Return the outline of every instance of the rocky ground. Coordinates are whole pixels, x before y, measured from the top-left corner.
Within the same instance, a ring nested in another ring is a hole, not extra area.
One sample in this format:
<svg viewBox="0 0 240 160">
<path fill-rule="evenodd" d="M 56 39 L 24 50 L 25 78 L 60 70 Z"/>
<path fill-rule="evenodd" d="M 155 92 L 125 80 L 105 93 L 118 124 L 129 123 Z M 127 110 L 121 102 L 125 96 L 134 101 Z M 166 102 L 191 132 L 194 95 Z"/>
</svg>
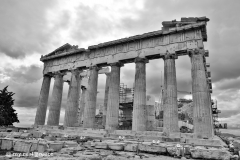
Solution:
<svg viewBox="0 0 240 160">
<path fill-rule="evenodd" d="M 108 138 L 99 138 L 79 136 L 67 136 L 62 134 L 50 133 L 44 135 L 41 131 L 30 131 L 27 133 L 16 132 L 10 133 L 0 133 L 0 146 L 1 144 L 0 160 L 4 159 L 25 159 L 58 160 L 64 159 L 73 160 L 113 160 L 136 159 L 160 160 L 162 159 L 166 160 L 177 159 L 216 159 L 222 160 L 239 159 L 240 140 L 230 137 L 222 137 L 227 144 L 220 146 L 186 144 L 186 142 L 165 142 L 161 140 L 155 141 L 142 141 L 120 137 L 114 139 Z"/>
</svg>

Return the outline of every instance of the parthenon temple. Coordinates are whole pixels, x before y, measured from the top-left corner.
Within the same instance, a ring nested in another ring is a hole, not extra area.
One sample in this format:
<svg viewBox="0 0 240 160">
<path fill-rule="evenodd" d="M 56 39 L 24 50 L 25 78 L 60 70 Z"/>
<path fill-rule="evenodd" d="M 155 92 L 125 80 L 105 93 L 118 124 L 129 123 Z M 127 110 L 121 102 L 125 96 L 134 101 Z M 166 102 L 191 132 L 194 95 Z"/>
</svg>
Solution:
<svg viewBox="0 0 240 160">
<path fill-rule="evenodd" d="M 96 108 L 98 81 L 98 74 L 106 74 L 106 82 L 102 124 L 104 129 L 108 131 L 119 130 L 119 107 L 120 70 L 127 63 L 135 63 L 135 71 L 134 90 L 131 131 L 149 131 L 148 126 L 146 87 L 146 64 L 151 62 L 154 59 L 163 59 L 164 63 L 163 109 L 163 128 L 158 132 L 163 132 L 167 137 L 180 132 L 178 124 L 177 85 L 176 69 L 175 62 L 179 56 L 189 56 L 191 65 L 192 87 L 193 109 L 193 137 L 198 138 L 210 138 L 214 136 L 211 106 L 211 98 L 212 88 L 210 74 L 206 68 L 210 66 L 206 62 L 209 52 L 205 50 L 203 42 L 207 42 L 207 37 L 206 26 L 209 19 L 205 17 L 197 18 L 183 18 L 179 21 L 174 20 L 161 22 L 163 26 L 161 30 L 146 33 L 90 46 L 86 49 L 77 46 L 66 44 L 58 48 L 40 59 L 44 64 L 42 84 L 34 126 L 59 126 L 63 87 L 64 82 L 69 83 L 69 89 L 67 99 L 67 106 L 65 110 L 64 127 L 71 127 L 94 128 L 96 121 Z M 52 92 L 52 98 L 49 103 L 48 100 L 50 89 L 50 84 L 52 79 L 54 79 L 54 84 Z M 48 104 L 49 104 L 49 111 L 47 121 L 46 116 Z M 161 76 L 160 71 L 156 70 L 155 74 Z M 66 78 L 67 73 L 71 73 L 71 78 Z M 83 83 L 83 79 L 87 79 L 87 83 Z M 80 105 L 80 112 L 77 111 Z"/>
</svg>

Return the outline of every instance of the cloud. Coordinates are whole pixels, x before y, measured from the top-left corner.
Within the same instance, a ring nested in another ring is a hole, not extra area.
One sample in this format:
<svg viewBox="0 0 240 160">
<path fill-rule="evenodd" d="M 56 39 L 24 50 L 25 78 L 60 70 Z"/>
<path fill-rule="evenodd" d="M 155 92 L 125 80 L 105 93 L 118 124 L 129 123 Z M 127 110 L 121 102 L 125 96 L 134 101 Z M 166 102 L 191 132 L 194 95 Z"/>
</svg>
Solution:
<svg viewBox="0 0 240 160">
<path fill-rule="evenodd" d="M 6 66 L 6 68 L 4 68 L 4 73 L 5 71 L 6 76 L 10 77 L 13 81 L 27 83 L 31 83 L 36 81 L 42 78 L 42 71 L 43 69 L 41 65 L 41 67 L 33 65 L 29 66 L 21 66 L 18 68 L 14 68 Z"/>
<path fill-rule="evenodd" d="M 55 16 L 54 24 L 52 24 L 51 15 L 51 11 L 55 11 L 54 7 L 58 6 L 58 1 L 54 0 L 49 0 L 47 3 L 42 1 L 36 0 L 32 1 L 26 0 L 19 1 L 11 0 L 4 0 L 0 2 L 0 17 L 1 23 L 0 30 L 1 28 L 0 45 L 0 53 L 5 54 L 13 58 L 23 58 L 27 55 L 35 53 L 45 54 L 51 51 L 53 44 L 55 37 L 59 38 L 58 35 L 58 31 L 63 27 L 67 27 L 69 16 L 66 12 L 63 11 L 58 14 L 59 17 Z"/>
</svg>

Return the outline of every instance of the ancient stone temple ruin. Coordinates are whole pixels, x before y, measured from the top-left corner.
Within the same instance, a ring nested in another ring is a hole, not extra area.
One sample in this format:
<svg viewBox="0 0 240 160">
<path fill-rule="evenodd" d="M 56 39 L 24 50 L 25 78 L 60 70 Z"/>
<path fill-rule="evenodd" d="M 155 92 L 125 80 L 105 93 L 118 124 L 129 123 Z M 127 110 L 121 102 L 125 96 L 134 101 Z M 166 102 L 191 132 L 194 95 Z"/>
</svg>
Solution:
<svg viewBox="0 0 240 160">
<path fill-rule="evenodd" d="M 212 90 L 210 74 L 207 70 L 208 65 L 205 60 L 209 53 L 204 48 L 203 42 L 207 41 L 206 25 L 209 19 L 205 17 L 198 18 L 182 18 L 181 21 L 163 21 L 161 30 L 151 32 L 90 46 L 86 49 L 73 46 L 67 43 L 39 59 L 44 63 L 43 76 L 43 81 L 34 126 L 40 126 L 44 125 L 51 126 L 58 126 L 59 122 L 64 81 L 69 83 L 69 87 L 67 105 L 65 112 L 64 127 L 71 127 L 94 128 L 95 124 L 95 120 L 98 78 L 98 73 L 106 74 L 106 80 L 105 95 L 103 111 L 103 125 L 105 129 L 111 131 L 118 130 L 119 122 L 119 105 L 120 71 L 125 63 L 135 63 L 136 67 L 135 74 L 132 125 L 132 131 L 147 131 L 148 126 L 146 113 L 147 109 L 146 100 L 146 64 L 151 62 L 154 59 L 163 59 L 164 63 L 164 76 L 163 99 L 164 112 L 163 113 L 163 126 L 162 131 L 167 136 L 171 136 L 171 134 L 179 133 L 178 120 L 177 91 L 177 82 L 175 62 L 179 56 L 189 56 L 191 64 L 193 107 L 193 116 L 194 130 L 193 137 L 198 138 L 209 138 L 213 137 L 213 122 L 211 110 L 211 96 Z M 54 79 L 54 83 L 51 102 L 48 101 L 51 79 Z M 71 73 L 71 79 L 64 80 L 64 76 L 69 72 Z M 48 103 L 49 103 L 49 112 L 46 124 L 45 125 L 46 114 Z M 87 78 L 88 83 L 84 85 L 81 83 L 83 78 Z M 78 115 L 78 107 L 80 104 L 80 112 Z M 84 122 L 81 126 L 79 120 Z M 157 70 L 155 74 L 161 74 Z"/>
</svg>

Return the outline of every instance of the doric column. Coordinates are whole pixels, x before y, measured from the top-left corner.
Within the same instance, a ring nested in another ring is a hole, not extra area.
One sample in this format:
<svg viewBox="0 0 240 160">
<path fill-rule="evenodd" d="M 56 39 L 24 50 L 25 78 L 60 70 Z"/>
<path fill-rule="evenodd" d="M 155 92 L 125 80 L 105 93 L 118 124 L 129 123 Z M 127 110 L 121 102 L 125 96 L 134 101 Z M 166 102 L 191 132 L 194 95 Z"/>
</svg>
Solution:
<svg viewBox="0 0 240 160">
<path fill-rule="evenodd" d="M 115 63 L 111 64 L 111 70 L 109 88 L 108 98 L 107 109 L 106 121 L 106 125 L 105 129 L 110 130 L 116 130 L 118 127 L 119 108 L 119 96 L 120 78 L 120 67 L 123 66 L 121 63 Z"/>
<path fill-rule="evenodd" d="M 79 117 L 78 123 L 81 124 L 83 120 L 84 117 L 83 113 L 84 115 L 85 103 L 86 95 L 85 97 L 86 93 L 86 87 L 85 86 L 81 86 L 82 92 L 81 91 L 80 102 L 80 111 L 79 115 L 78 119 Z"/>
<path fill-rule="evenodd" d="M 146 128 L 147 123 L 146 106 L 146 63 L 148 63 L 148 60 L 144 58 L 136 58 L 135 61 L 136 65 L 135 76 L 134 97 L 133 111 L 132 128 L 133 131 L 146 131 L 147 127 Z"/>
<path fill-rule="evenodd" d="M 109 89 L 110 77 L 110 73 L 106 73 L 106 78 L 105 91 L 104 102 L 103 115 L 103 119 L 102 123 L 103 121 L 103 126 L 107 125 L 106 124 L 106 120 L 107 110 L 108 97 Z"/>
<path fill-rule="evenodd" d="M 65 112 L 64 125 L 68 127 L 71 127 L 76 126 L 77 122 L 78 105 L 79 103 L 79 89 L 81 81 L 80 76 L 80 71 L 76 69 L 71 71 L 72 75 L 71 78 L 68 98 L 67 102 L 67 106 Z"/>
<path fill-rule="evenodd" d="M 168 135 L 171 133 L 175 132 L 179 132 L 178 121 L 178 114 L 177 95 L 177 87 L 176 76 L 175 59 L 175 55 L 166 54 L 164 58 L 164 80 L 163 107 L 164 108 L 163 115 L 163 132 Z"/>
<path fill-rule="evenodd" d="M 213 131 L 212 126 L 213 128 L 211 121 L 212 121 L 211 112 L 211 106 L 209 98 L 209 93 L 205 68 L 204 67 L 203 56 L 204 58 L 204 50 L 202 49 L 197 49 L 199 50 L 190 51 L 191 62 L 192 66 L 191 73 L 192 71 L 192 84 L 193 104 L 193 117 L 194 129 L 194 133 L 198 138 L 206 137 L 208 138 L 213 136 Z"/>
<path fill-rule="evenodd" d="M 52 97 L 52 101 L 49 110 L 47 125 L 54 126 L 60 125 L 59 124 L 60 113 L 61 107 L 62 98 L 63 84 L 63 78 L 64 74 L 59 72 L 55 74 L 55 80 L 53 88 Z"/>
<path fill-rule="evenodd" d="M 98 74 L 99 68 L 97 66 L 93 66 L 89 68 L 90 72 L 90 76 L 89 77 L 87 90 L 85 106 L 84 113 L 83 127 L 86 128 L 93 128 L 95 123 L 96 105 L 97 94 L 98 78 Z"/>
<path fill-rule="evenodd" d="M 49 75 L 44 75 L 43 79 L 42 86 L 40 93 L 38 104 L 38 106 L 35 118 L 35 123 L 33 124 L 38 125 L 44 125 L 45 123 L 46 114 L 48 102 L 49 93 L 51 80 L 51 76 Z"/>
</svg>

